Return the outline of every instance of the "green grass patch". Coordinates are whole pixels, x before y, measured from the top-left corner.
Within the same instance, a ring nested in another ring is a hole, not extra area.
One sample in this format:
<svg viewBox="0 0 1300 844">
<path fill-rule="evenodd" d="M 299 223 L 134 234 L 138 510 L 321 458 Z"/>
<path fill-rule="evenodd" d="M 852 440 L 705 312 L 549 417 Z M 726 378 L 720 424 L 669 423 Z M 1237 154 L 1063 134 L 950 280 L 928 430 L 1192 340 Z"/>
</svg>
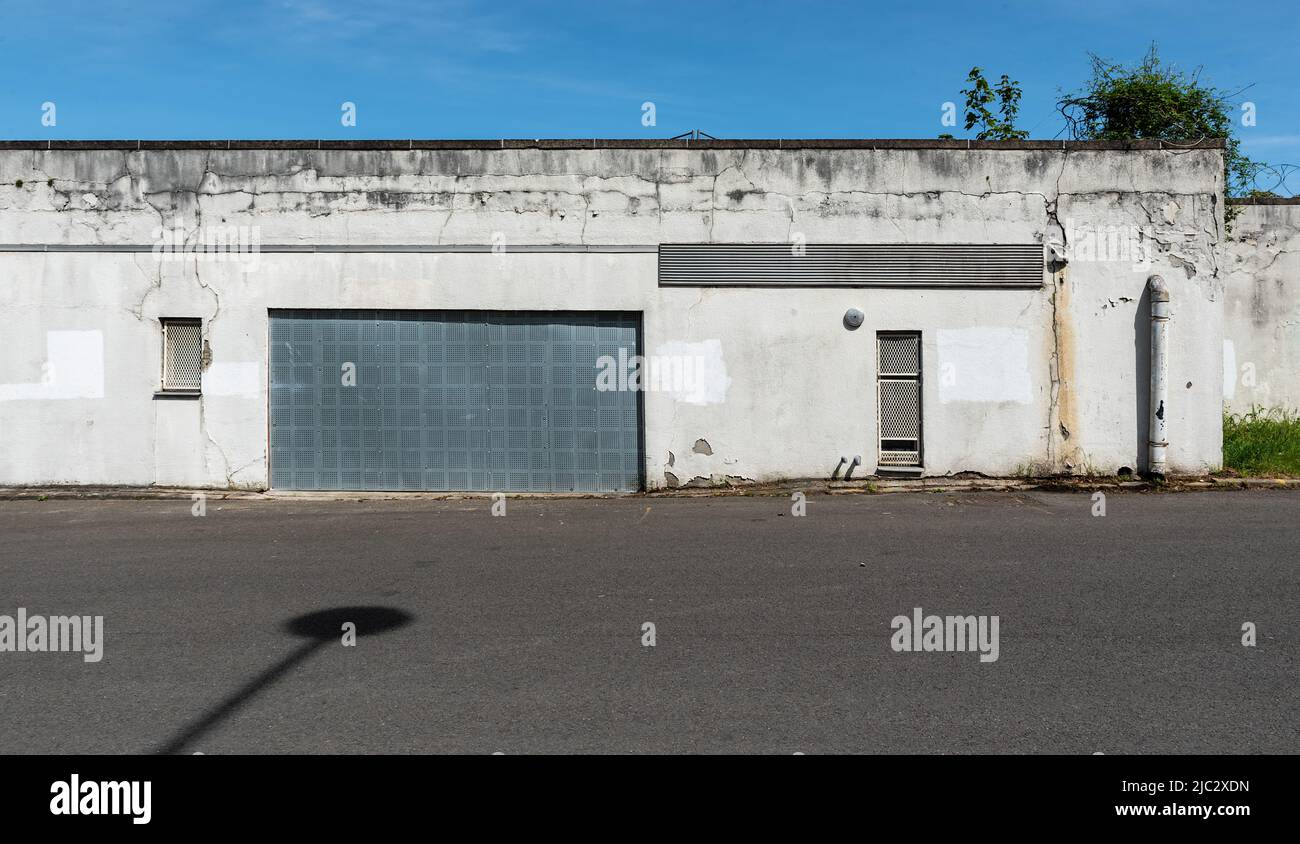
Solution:
<svg viewBox="0 0 1300 844">
<path fill-rule="evenodd" d="M 1253 407 L 1249 412 L 1237 415 L 1224 413 L 1224 467 L 1246 476 L 1300 476 L 1300 414 L 1288 410 Z"/>
</svg>

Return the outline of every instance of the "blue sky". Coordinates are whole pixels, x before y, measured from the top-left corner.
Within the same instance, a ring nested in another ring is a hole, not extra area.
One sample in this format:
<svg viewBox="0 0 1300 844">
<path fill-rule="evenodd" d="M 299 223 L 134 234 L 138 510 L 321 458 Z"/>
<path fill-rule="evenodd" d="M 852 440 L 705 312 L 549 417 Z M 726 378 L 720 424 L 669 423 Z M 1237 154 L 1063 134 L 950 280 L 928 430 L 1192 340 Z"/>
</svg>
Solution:
<svg viewBox="0 0 1300 844">
<path fill-rule="evenodd" d="M 1231 91 L 1253 85 L 1237 99 L 1255 102 L 1258 125 L 1240 128 L 1248 155 L 1273 163 L 1300 163 L 1300 98 L 1295 59 L 1300 20 L 1293 3 L 1222 4 L 1180 0 L 1049 2 L 730 3 L 723 0 L 609 0 L 589 3 L 444 0 L 310 0 L 155 2 L 0 0 L 0 138 L 356 138 L 667 137 L 696 127 L 719 137 L 932 137 L 939 133 L 942 102 L 958 102 L 967 71 L 978 63 L 991 79 L 1008 72 L 1024 86 L 1021 126 L 1037 138 L 1055 138 L 1063 127 L 1053 105 L 1060 89 L 1076 89 L 1088 75 L 1088 50 L 1122 62 L 1135 61 L 1155 39 L 1166 57 Z M 357 126 L 340 125 L 341 103 L 356 103 Z M 57 126 L 41 125 L 41 104 L 55 102 Z M 657 125 L 642 126 L 641 103 L 655 102 Z"/>
</svg>

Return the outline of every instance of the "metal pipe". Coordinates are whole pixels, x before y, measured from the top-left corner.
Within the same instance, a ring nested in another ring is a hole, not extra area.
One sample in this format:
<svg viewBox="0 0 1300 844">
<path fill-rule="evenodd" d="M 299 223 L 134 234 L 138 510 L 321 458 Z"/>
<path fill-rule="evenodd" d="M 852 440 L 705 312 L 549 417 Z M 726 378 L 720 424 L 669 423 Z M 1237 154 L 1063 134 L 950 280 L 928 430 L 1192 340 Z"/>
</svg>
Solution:
<svg viewBox="0 0 1300 844">
<path fill-rule="evenodd" d="M 1168 445 L 1167 425 L 1168 375 L 1168 336 L 1170 313 L 1170 296 L 1168 287 L 1161 276 L 1153 275 L 1147 280 L 1150 296 L 1151 341 L 1150 352 L 1150 411 L 1148 449 L 1148 471 L 1151 476 L 1163 479 L 1166 471 L 1166 453 Z"/>
</svg>

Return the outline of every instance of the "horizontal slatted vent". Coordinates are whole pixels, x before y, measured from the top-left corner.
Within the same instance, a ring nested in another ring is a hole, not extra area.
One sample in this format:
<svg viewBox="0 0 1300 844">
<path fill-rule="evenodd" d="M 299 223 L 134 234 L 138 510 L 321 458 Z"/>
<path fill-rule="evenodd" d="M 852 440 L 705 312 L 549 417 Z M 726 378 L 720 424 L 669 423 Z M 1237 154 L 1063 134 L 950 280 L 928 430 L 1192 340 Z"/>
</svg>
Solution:
<svg viewBox="0 0 1300 844">
<path fill-rule="evenodd" d="M 704 244 L 661 244 L 658 252 L 659 286 L 902 287 L 1039 287 L 1043 284 L 1044 254 L 1041 244 Z"/>
<path fill-rule="evenodd" d="M 910 468 L 919 466 L 919 451 L 887 450 L 881 449 L 878 464 L 882 467 L 903 467 Z"/>
</svg>

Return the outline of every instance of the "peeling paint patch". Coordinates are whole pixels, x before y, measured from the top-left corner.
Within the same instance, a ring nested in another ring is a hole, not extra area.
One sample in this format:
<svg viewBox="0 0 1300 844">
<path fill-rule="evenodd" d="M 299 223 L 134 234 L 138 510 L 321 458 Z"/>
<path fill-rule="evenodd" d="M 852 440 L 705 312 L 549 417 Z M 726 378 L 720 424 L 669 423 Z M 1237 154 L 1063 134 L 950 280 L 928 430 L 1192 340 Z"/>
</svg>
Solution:
<svg viewBox="0 0 1300 844">
<path fill-rule="evenodd" d="M 697 454 L 708 455 L 712 455 L 713 451 L 707 440 L 701 438 L 696 440 L 692 448 L 692 451 Z"/>
</svg>

